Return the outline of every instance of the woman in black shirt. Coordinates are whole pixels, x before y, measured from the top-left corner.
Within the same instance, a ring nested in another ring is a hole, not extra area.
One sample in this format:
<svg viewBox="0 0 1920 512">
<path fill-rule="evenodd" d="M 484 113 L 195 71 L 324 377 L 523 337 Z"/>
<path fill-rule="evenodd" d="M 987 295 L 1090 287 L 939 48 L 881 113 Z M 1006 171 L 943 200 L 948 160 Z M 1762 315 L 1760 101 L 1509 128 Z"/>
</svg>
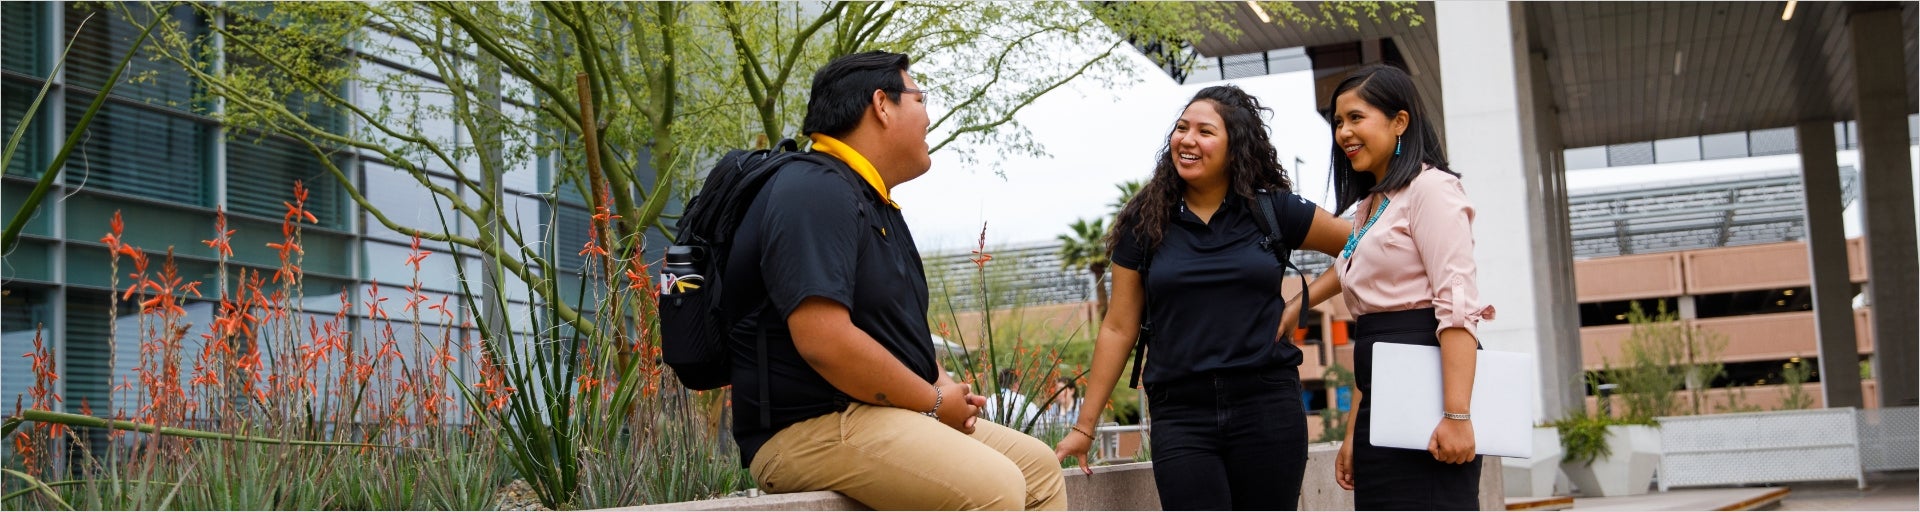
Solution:
<svg viewBox="0 0 1920 512">
<path fill-rule="evenodd" d="M 1079 456 L 1084 468 L 1094 426 L 1122 372 L 1144 316 L 1151 328 L 1144 380 L 1154 417 L 1154 475 L 1164 510 L 1225 509 L 1294 510 L 1307 456 L 1305 415 L 1297 369 L 1303 354 L 1279 332 L 1285 302 L 1279 291 L 1284 269 L 1273 251 L 1298 247 L 1335 255 L 1350 225 L 1292 193 L 1261 115 L 1271 111 L 1236 86 L 1204 88 L 1190 101 L 1169 135 L 1149 182 L 1122 210 L 1108 241 L 1113 266 L 1113 300 L 1097 339 L 1085 406 L 1072 430 L 1057 446 L 1058 457 Z M 1260 210 L 1262 195 L 1272 199 L 1272 218 Z M 1263 228 L 1267 218 L 1276 219 L 1277 228 Z"/>
</svg>

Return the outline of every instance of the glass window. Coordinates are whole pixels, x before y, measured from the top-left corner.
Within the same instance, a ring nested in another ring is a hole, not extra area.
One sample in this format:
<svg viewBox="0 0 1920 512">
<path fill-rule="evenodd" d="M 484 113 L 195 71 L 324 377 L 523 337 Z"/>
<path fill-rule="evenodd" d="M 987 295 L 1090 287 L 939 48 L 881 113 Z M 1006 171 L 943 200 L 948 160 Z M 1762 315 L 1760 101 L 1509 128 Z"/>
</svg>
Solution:
<svg viewBox="0 0 1920 512">
<path fill-rule="evenodd" d="M 369 56 L 384 60 L 391 64 L 428 73 L 437 73 L 436 66 L 423 55 L 421 47 L 409 39 L 384 30 L 376 29 L 369 29 L 362 32 L 361 50 Z"/>
<path fill-rule="evenodd" d="M 1655 141 L 1654 146 L 1654 151 L 1657 162 L 1662 163 L 1700 160 L 1701 153 L 1699 139 L 1695 137 L 1684 137 L 1682 138 L 1670 139 Z"/>
<path fill-rule="evenodd" d="M 506 306 L 504 311 L 506 315 L 505 321 L 509 323 L 513 333 L 530 333 L 534 328 L 534 310 L 529 304 L 521 302 L 510 302 Z"/>
<path fill-rule="evenodd" d="M 356 298 L 348 293 L 343 304 L 343 291 L 353 289 L 348 281 L 313 277 L 309 276 L 302 280 L 303 289 L 300 296 L 295 299 L 302 311 L 330 315 L 348 308 Z"/>
<path fill-rule="evenodd" d="M 506 144 L 502 155 L 506 162 L 506 169 L 501 181 L 507 190 L 526 193 L 537 193 L 543 190 L 539 182 L 537 141 L 531 138 L 526 138 Z M 502 107 L 505 114 L 517 126 L 532 128 L 535 120 L 529 112 L 516 106 L 506 105 Z"/>
<path fill-rule="evenodd" d="M 145 6 L 126 4 L 136 20 L 128 22 L 119 8 L 89 3 L 73 3 L 64 18 L 67 35 L 83 30 L 75 39 L 63 71 L 68 83 L 96 91 L 102 89 L 118 64 L 126 55 L 152 15 Z M 204 112 L 209 105 L 204 102 L 202 85 L 173 61 L 157 57 L 151 49 L 144 49 L 128 62 L 128 67 L 120 76 L 121 83 L 114 88 L 113 95 L 175 110 L 189 112 Z M 198 38 L 207 34 L 206 24 L 191 5 L 181 4 L 166 12 L 169 19 L 177 21 L 188 38 Z M 69 93 L 70 98 L 81 97 L 82 105 L 91 100 L 93 95 L 74 91 Z"/>
<path fill-rule="evenodd" d="M 141 312 L 138 299 L 118 302 L 118 312 L 110 331 L 107 316 L 109 308 L 108 298 L 100 294 L 70 292 L 68 312 L 68 372 L 75 379 L 68 384 L 70 393 L 76 393 L 75 385 L 86 382 L 82 388 L 98 396 L 91 399 L 96 414 L 123 413 L 133 417 L 152 400 L 142 382 L 142 362 L 146 362 L 145 374 L 156 374 L 161 371 L 158 361 L 165 356 L 153 341 L 162 339 L 169 331 L 170 324 L 163 314 Z M 188 302 L 182 304 L 185 314 L 172 320 L 172 325 L 186 328 L 186 333 L 178 340 L 179 386 L 190 390 L 194 364 L 202 354 L 216 305 L 211 302 Z M 131 383 L 140 387 L 132 391 L 124 390 L 111 393 L 112 410 L 101 405 L 109 402 L 106 391 L 110 385 L 104 380 L 110 376 L 112 384 Z"/>
<path fill-rule="evenodd" d="M 369 240 L 365 243 L 367 278 L 383 283 L 383 292 L 387 286 L 401 287 L 411 283 L 415 278 L 414 268 L 406 263 L 412 252 L 410 247 Z M 421 260 L 418 279 L 425 289 L 454 293 L 459 292 L 460 283 L 452 256 L 445 250 L 426 249 L 423 243 L 423 249 L 433 252 Z M 480 271 L 474 267 L 473 272 Z"/>
<path fill-rule="evenodd" d="M 1267 74 L 1266 62 L 1263 55 L 1258 53 L 1251 54 L 1229 55 L 1220 58 L 1223 78 L 1228 80 L 1241 78 L 1261 76 Z"/>
<path fill-rule="evenodd" d="M 28 239 L 21 239 L 13 252 L 6 255 L 4 261 L 0 263 L 0 277 L 9 282 L 21 279 L 44 282 L 54 282 L 51 270 L 52 244 Z"/>
<path fill-rule="evenodd" d="M 50 2 L 0 2 L 0 27 L 5 27 L 0 33 L 0 66 L 7 70 L 44 78 L 47 68 L 44 48 L 46 36 L 43 26 Z M 17 97 L 8 92 L 9 102 Z"/>
<path fill-rule="evenodd" d="M 1624 166 L 1654 164 L 1653 145 L 1650 141 L 1633 143 L 1618 144 L 1606 146 L 1609 166 Z"/>
<path fill-rule="evenodd" d="M 1757 156 L 1791 154 L 1797 152 L 1797 141 L 1793 128 L 1775 128 L 1777 129 L 1756 130 L 1749 132 L 1750 155 Z"/>
<path fill-rule="evenodd" d="M 503 213 L 507 217 L 506 225 L 515 231 L 528 246 L 527 248 L 538 254 L 545 254 L 546 234 L 542 228 L 551 214 L 548 205 L 539 198 L 514 195 L 509 195 L 505 197 L 508 208 Z"/>
<path fill-rule="evenodd" d="M 279 217 L 271 221 L 230 215 L 228 219 L 229 229 L 235 230 L 231 243 L 234 252 L 233 261 L 251 264 L 276 270 L 281 265 L 279 249 L 266 246 L 270 243 L 280 244 L 285 240 Z M 355 239 L 349 235 L 308 229 L 302 231 L 300 243 L 305 256 L 290 253 L 290 257 L 300 257 L 301 261 L 297 262 L 308 275 L 347 277 L 352 275 L 351 266 Z M 201 245 L 195 240 L 194 245 Z"/>
<path fill-rule="evenodd" d="M 4 350 L 5 357 L 0 357 L 0 396 L 15 397 L 24 394 L 34 382 L 36 376 L 31 370 L 30 359 L 21 356 L 32 351 L 35 337 L 40 336 L 44 347 L 51 350 L 59 338 L 54 331 L 58 326 L 52 324 L 52 309 L 49 300 L 50 292 L 45 289 L 8 285 L 0 298 L 0 340 L 0 350 Z M 5 414 L 10 416 L 18 412 L 14 400 L 0 400 L 4 405 Z"/>
<path fill-rule="evenodd" d="M 295 182 L 300 182 L 309 190 L 306 207 L 317 219 L 317 225 L 337 229 L 346 229 L 346 194 L 324 161 L 303 144 L 290 139 L 236 131 L 226 142 L 227 160 L 228 207 L 231 211 L 271 218 L 282 217 L 286 211 L 285 203 L 292 201 Z M 350 161 L 336 159 L 332 162 L 351 177 Z"/>
<path fill-rule="evenodd" d="M 165 114 L 146 108 L 108 102 L 92 120 L 66 164 L 65 178 L 67 185 L 129 194 L 173 203 L 211 207 L 207 176 L 210 127 L 188 119 Z M 76 126 L 91 100 L 83 95 L 68 95 L 65 121 L 68 127 Z"/>
<path fill-rule="evenodd" d="M 451 116 L 453 109 L 452 97 L 444 85 L 433 83 L 424 78 L 377 64 L 363 63 L 354 85 L 356 103 L 375 114 L 376 119 L 389 129 L 426 139 L 450 157 L 458 142 L 458 132 L 455 121 Z M 361 138 L 383 146 L 413 165 L 450 174 L 454 169 L 426 146 L 401 142 L 388 136 L 381 130 L 372 126 L 361 127 Z"/>
<path fill-rule="evenodd" d="M 592 214 L 585 208 L 566 205 L 558 209 L 557 219 L 548 227 L 554 231 L 553 235 L 545 238 L 554 239 L 556 247 L 556 264 L 559 270 L 567 274 L 574 274 L 582 269 L 587 257 L 580 254 L 580 250 L 586 246 L 592 227 Z"/>
<path fill-rule="evenodd" d="M 390 342 L 398 356 L 383 356 L 378 364 L 383 365 L 384 374 L 393 377 L 395 384 L 401 379 L 409 379 L 422 385 L 438 380 L 438 401 L 444 418 L 447 411 L 466 407 L 458 385 L 449 374 L 464 376 L 462 355 L 466 355 L 459 337 L 460 329 L 424 324 L 417 326 L 405 320 L 386 321 L 362 319 L 359 337 L 368 354 L 380 353 L 381 347 Z M 468 380 L 469 385 L 477 382 Z"/>
<path fill-rule="evenodd" d="M 1566 170 L 1573 170 L 1603 168 L 1608 166 L 1606 148 L 1605 146 L 1597 146 L 1593 147 L 1566 149 L 1563 154 Z"/>
<path fill-rule="evenodd" d="M 1747 144 L 1747 134 L 1743 132 L 1735 132 L 1701 136 L 1702 159 L 1736 158 L 1749 156 Z"/>
<path fill-rule="evenodd" d="M 369 202 L 389 219 L 405 227 L 431 232 L 448 232 L 463 218 L 444 197 L 437 197 L 413 175 L 405 171 L 380 163 L 368 161 L 362 164 L 365 171 L 363 193 Z M 402 243 L 411 243 L 411 237 L 388 228 L 369 213 L 364 219 L 364 231 L 368 237 Z M 430 182 L 437 186 L 453 189 L 453 179 L 429 177 Z M 438 245 L 437 241 L 423 241 L 423 245 Z"/>
<path fill-rule="evenodd" d="M 212 250 L 199 242 L 212 237 L 213 218 L 209 212 L 83 192 L 68 197 L 64 217 L 66 236 L 69 240 L 93 242 L 109 232 L 113 214 L 120 211 L 124 224 L 123 241 L 153 251 L 164 252 L 168 246 L 173 246 L 177 254 L 213 258 Z M 69 268 L 70 273 L 81 269 Z"/>
<path fill-rule="evenodd" d="M 49 163 L 45 154 L 48 112 L 53 109 L 51 104 L 43 103 L 21 140 L 14 158 L 6 163 L 5 175 L 38 178 Z M 16 81 L 9 77 L 0 84 L 0 94 L 4 94 L 5 101 L 0 101 L 0 118 L 5 119 L 0 125 L 0 137 L 10 137 L 18 127 L 34 97 L 38 94 L 38 87 L 24 81 Z M 4 2 L 8 7 L 24 2 Z"/>
<path fill-rule="evenodd" d="M 31 193 L 33 186 L 26 182 L 11 182 L 0 187 L 0 206 L 0 224 L 10 224 L 26 199 Z M 50 190 L 49 194 L 31 214 L 22 233 L 48 236 L 52 235 L 50 228 L 51 211 L 61 192 L 57 190 Z M 9 259 L 13 256 L 8 254 Z"/>
</svg>

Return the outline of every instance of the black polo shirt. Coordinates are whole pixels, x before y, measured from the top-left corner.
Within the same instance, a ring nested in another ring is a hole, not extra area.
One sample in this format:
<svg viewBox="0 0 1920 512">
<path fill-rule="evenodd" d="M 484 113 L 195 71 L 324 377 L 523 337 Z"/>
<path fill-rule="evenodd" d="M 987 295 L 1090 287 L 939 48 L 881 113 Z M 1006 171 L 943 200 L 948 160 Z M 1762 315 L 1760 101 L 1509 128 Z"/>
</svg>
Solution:
<svg viewBox="0 0 1920 512">
<path fill-rule="evenodd" d="M 749 465 L 760 447 L 779 430 L 804 420 L 839 411 L 849 400 L 803 360 L 795 347 L 785 320 L 805 298 L 820 297 L 848 306 L 853 324 L 874 338 L 906 366 L 931 384 L 937 377 L 935 354 L 927 321 L 928 291 L 916 245 L 899 210 L 889 205 L 849 170 L 796 161 L 777 171 L 757 197 L 737 230 L 722 293 L 729 311 L 751 311 L 733 328 L 733 430 L 744 466 Z M 759 424 L 762 400 L 756 345 L 757 328 L 765 324 L 772 410 L 770 427 Z"/>
<path fill-rule="evenodd" d="M 1259 204 L 1230 193 L 1208 224 L 1179 204 L 1147 269 L 1145 284 L 1149 302 L 1145 317 L 1152 319 L 1153 337 L 1148 348 L 1144 380 L 1149 385 L 1165 384 L 1202 372 L 1296 366 L 1302 362 L 1302 352 L 1290 342 L 1275 342 L 1285 303 L 1278 290 L 1285 271 L 1273 254 L 1258 247 L 1264 235 L 1250 206 Z M 1313 203 L 1290 193 L 1276 205 L 1283 245 L 1298 249 L 1311 225 L 1316 209 Z M 1148 253 L 1128 231 L 1120 231 L 1111 261 L 1119 266 L 1138 271 Z"/>
</svg>

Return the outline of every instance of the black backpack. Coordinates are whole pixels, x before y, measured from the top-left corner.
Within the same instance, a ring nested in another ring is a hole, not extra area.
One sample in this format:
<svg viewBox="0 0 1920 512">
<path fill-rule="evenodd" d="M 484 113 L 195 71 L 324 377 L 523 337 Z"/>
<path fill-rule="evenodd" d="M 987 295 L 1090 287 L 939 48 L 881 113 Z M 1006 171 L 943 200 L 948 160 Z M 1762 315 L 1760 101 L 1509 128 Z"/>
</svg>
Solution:
<svg viewBox="0 0 1920 512">
<path fill-rule="evenodd" d="M 726 262 L 737 228 L 758 194 L 778 169 L 800 159 L 824 166 L 845 167 L 839 160 L 811 152 L 798 152 L 795 141 L 786 138 L 773 149 L 731 151 L 716 164 L 678 222 L 674 245 L 668 249 L 668 262 L 661 277 L 662 291 L 658 305 L 663 360 L 686 387 L 695 390 L 711 390 L 732 384 L 732 363 L 729 342 L 731 325 L 743 315 L 723 309 L 720 295 L 725 286 Z M 676 270 L 693 272 L 701 281 L 697 288 L 673 289 L 673 284 L 684 275 L 675 275 Z M 765 369 L 765 333 L 762 327 L 758 349 L 763 373 Z M 676 259 L 691 265 L 673 265 Z"/>
<path fill-rule="evenodd" d="M 1306 276 L 1290 260 L 1292 249 L 1281 244 L 1282 237 L 1276 212 L 1279 201 L 1284 198 L 1285 191 L 1255 190 L 1255 197 L 1260 214 L 1254 217 L 1264 235 L 1259 244 L 1262 249 L 1273 254 L 1285 269 L 1291 269 L 1300 276 L 1302 283 L 1301 301 L 1309 303 Z M 1145 351 L 1150 341 L 1153 327 L 1150 315 L 1151 294 L 1144 294 L 1141 320 L 1135 346 L 1132 353 L 1133 364 L 1131 370 L 1129 388 L 1139 388 L 1144 363 Z M 1139 271 L 1143 288 L 1153 259 L 1154 251 L 1148 251 Z M 1307 309 L 1303 305 L 1298 326 L 1305 327 Z"/>
</svg>

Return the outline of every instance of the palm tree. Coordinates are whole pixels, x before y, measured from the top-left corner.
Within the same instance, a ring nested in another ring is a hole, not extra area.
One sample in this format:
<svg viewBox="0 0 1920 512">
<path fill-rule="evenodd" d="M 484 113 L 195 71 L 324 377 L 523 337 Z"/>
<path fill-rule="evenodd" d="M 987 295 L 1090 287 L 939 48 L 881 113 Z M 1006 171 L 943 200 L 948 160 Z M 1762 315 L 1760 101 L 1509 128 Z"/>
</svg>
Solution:
<svg viewBox="0 0 1920 512">
<path fill-rule="evenodd" d="M 1141 180 L 1133 180 L 1114 185 L 1120 194 L 1117 200 L 1109 205 L 1112 210 L 1111 215 L 1116 217 L 1121 209 L 1140 191 L 1144 184 Z"/>
<path fill-rule="evenodd" d="M 1108 294 L 1103 282 L 1109 262 L 1104 240 L 1106 233 L 1106 219 L 1102 217 L 1090 221 L 1079 219 L 1070 226 L 1070 233 L 1057 235 L 1061 243 L 1060 253 L 1063 269 L 1084 268 L 1093 276 L 1097 318 L 1103 318 L 1108 306 Z"/>
</svg>

